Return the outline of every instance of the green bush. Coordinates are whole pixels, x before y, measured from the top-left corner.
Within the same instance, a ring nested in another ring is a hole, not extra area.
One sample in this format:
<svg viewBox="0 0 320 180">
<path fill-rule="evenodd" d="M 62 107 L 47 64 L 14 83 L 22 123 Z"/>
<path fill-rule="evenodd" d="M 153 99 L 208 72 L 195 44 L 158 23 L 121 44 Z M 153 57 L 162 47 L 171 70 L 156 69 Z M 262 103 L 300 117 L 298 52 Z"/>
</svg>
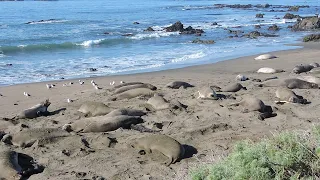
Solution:
<svg viewBox="0 0 320 180">
<path fill-rule="evenodd" d="M 303 135 L 298 133 L 286 132 L 261 141 L 257 143 L 248 140 L 237 143 L 231 153 L 223 160 L 215 164 L 203 166 L 202 168 L 191 170 L 190 175 L 193 180 L 239 180 L 250 179 L 259 180 L 278 179 L 276 180 L 285 179 L 315 179 L 315 177 L 320 177 L 320 160 L 316 151 L 320 151 L 317 147 L 320 139 L 320 128 L 316 127 L 311 135 Z"/>
</svg>

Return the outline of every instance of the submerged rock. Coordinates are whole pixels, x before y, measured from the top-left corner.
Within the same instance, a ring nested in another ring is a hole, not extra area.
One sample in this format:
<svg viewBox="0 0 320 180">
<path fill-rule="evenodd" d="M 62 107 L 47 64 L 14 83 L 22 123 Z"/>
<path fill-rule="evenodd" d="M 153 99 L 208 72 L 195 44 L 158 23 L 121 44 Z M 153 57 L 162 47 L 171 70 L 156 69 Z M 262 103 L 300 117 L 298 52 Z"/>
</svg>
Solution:
<svg viewBox="0 0 320 180">
<path fill-rule="evenodd" d="M 263 18 L 264 16 L 264 14 L 260 13 L 258 14 L 256 14 L 256 18 Z"/>
<path fill-rule="evenodd" d="M 194 40 L 193 39 L 192 43 L 203 44 L 214 44 L 215 43 L 214 40 L 202 40 L 198 38 Z"/>
<path fill-rule="evenodd" d="M 289 19 L 300 18 L 300 16 L 299 15 L 295 15 L 290 13 L 286 13 L 284 17 L 282 18 L 285 19 Z"/>
<path fill-rule="evenodd" d="M 151 27 L 149 27 L 145 30 L 143 31 L 153 31 L 155 30 Z"/>
<path fill-rule="evenodd" d="M 273 31 L 279 31 L 281 29 L 276 25 L 275 24 L 271 26 L 268 28 L 268 30 Z"/>
</svg>

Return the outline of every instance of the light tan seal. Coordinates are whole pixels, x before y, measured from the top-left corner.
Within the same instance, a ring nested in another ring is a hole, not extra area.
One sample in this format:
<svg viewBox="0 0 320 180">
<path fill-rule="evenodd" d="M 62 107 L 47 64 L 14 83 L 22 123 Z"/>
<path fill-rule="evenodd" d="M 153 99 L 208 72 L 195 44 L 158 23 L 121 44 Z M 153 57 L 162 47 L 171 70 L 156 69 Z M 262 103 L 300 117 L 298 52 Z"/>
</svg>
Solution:
<svg viewBox="0 0 320 180">
<path fill-rule="evenodd" d="M 49 112 L 47 110 L 51 103 L 50 103 L 48 99 L 34 106 L 23 111 L 14 118 L 15 119 L 31 119 L 36 118 L 43 115 L 45 115 Z"/>
<path fill-rule="evenodd" d="M 294 73 L 299 74 L 304 72 L 308 72 L 314 68 L 315 67 L 309 64 L 302 64 L 300 65 L 295 66 L 293 70 L 291 71 Z"/>
<path fill-rule="evenodd" d="M 308 101 L 301 96 L 296 95 L 293 91 L 287 88 L 286 88 L 281 87 L 277 89 L 275 93 L 277 98 L 280 100 L 275 102 L 278 103 L 295 103 L 306 104 L 307 102 Z"/>
<path fill-rule="evenodd" d="M 246 87 L 243 86 L 239 83 L 233 83 L 235 84 L 231 84 L 225 87 L 220 89 L 221 92 L 236 92 L 241 90 L 242 89 L 247 90 Z"/>
<path fill-rule="evenodd" d="M 16 146 L 23 147 L 29 147 L 33 145 L 36 141 L 39 145 L 43 144 L 50 143 L 57 139 L 57 138 L 69 136 L 70 134 L 67 132 L 63 130 L 56 128 L 35 128 L 33 129 L 27 129 L 19 132 L 12 135 L 6 135 L 3 137 L 3 141 L 10 142 L 14 145 Z"/>
<path fill-rule="evenodd" d="M 168 136 L 164 135 L 156 134 L 158 135 L 150 135 L 137 139 L 132 145 L 132 146 L 140 151 L 145 151 L 145 153 L 152 153 L 152 151 L 158 151 L 160 152 L 169 158 L 169 160 L 164 164 L 168 166 L 174 163 L 178 160 L 183 158 L 185 153 L 185 150 L 183 146 L 176 140 Z"/>
<path fill-rule="evenodd" d="M 117 89 L 116 88 L 113 94 L 118 94 L 132 89 L 141 88 L 146 88 L 152 90 L 157 90 L 157 87 L 154 86 L 150 84 L 147 83 L 143 84 L 138 84 L 130 85 L 121 87 Z"/>
<path fill-rule="evenodd" d="M 264 67 L 259 69 L 258 68 L 257 73 L 272 74 L 275 73 L 286 72 L 283 70 L 277 69 L 266 67 Z"/>
<path fill-rule="evenodd" d="M 116 109 L 107 114 L 106 116 L 111 117 L 119 116 L 123 115 L 132 116 L 142 116 L 146 114 L 146 113 L 140 110 L 131 109 L 125 108 L 119 108 L 121 109 Z"/>
<path fill-rule="evenodd" d="M 161 96 L 157 94 L 154 95 L 154 96 L 150 98 L 147 102 L 147 104 L 151 105 L 151 107 L 155 110 L 161 110 L 168 109 L 170 108 L 170 104 L 166 99 Z"/>
<path fill-rule="evenodd" d="M 147 88 L 135 88 L 137 89 L 132 89 L 121 93 L 116 95 L 110 99 L 112 100 L 112 101 L 125 99 L 129 99 L 141 96 L 148 96 L 150 97 L 154 95 L 155 93 L 155 92 Z"/>
<path fill-rule="evenodd" d="M 265 60 L 277 58 L 275 55 L 269 54 L 264 54 L 259 56 L 253 59 L 257 60 Z"/>
<path fill-rule="evenodd" d="M 189 87 L 194 87 L 194 86 L 186 82 L 180 81 L 174 81 L 169 83 L 165 86 L 168 88 L 175 89 L 179 89 L 181 87 L 185 89 Z"/>
<path fill-rule="evenodd" d="M 21 179 L 22 169 L 20 165 L 18 163 L 18 153 L 14 151 L 8 149 L 4 147 L 0 147 L 0 179 L 11 180 L 19 180 Z"/>
<path fill-rule="evenodd" d="M 136 124 L 144 122 L 142 118 L 137 116 L 130 116 L 120 115 L 122 116 L 102 117 L 94 117 L 83 119 L 78 120 L 70 124 L 65 124 L 62 128 L 62 129 L 70 132 L 71 131 L 86 133 L 93 132 L 105 132 L 112 131 L 116 130 L 120 128 L 130 128 L 132 124 Z"/>
<path fill-rule="evenodd" d="M 100 116 L 105 115 L 111 112 L 113 110 L 102 102 L 86 102 L 82 104 L 78 110 L 80 112 L 86 114 L 84 115 L 93 116 Z"/>
<path fill-rule="evenodd" d="M 124 83 L 116 86 L 115 85 L 113 89 L 116 89 L 126 86 L 140 84 L 145 84 L 141 82 L 127 82 L 129 83 Z"/>
<path fill-rule="evenodd" d="M 270 80 L 264 83 L 259 85 L 259 86 L 264 87 L 286 87 L 290 89 L 317 89 L 320 87 L 317 84 L 308 82 L 306 81 L 295 78 L 290 78 L 292 79 L 288 79 L 282 80 L 284 79 L 278 79 Z"/>
<path fill-rule="evenodd" d="M 197 91 L 198 95 L 197 99 L 204 99 L 217 100 L 218 98 L 216 93 L 212 87 L 208 86 L 205 86 L 201 88 Z"/>
</svg>

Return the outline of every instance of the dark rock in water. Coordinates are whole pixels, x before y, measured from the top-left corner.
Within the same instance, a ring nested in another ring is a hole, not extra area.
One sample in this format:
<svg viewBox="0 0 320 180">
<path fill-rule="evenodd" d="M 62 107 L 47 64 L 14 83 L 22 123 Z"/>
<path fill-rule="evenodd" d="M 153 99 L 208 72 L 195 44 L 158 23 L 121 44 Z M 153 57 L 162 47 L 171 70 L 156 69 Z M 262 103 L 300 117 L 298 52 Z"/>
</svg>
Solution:
<svg viewBox="0 0 320 180">
<path fill-rule="evenodd" d="M 133 36 L 133 34 L 132 33 L 129 33 L 125 34 L 120 35 L 122 36 Z"/>
<path fill-rule="evenodd" d="M 300 31 L 311 30 L 315 30 L 320 29 L 320 18 L 316 17 L 317 16 L 314 16 L 310 17 L 305 17 L 301 19 L 298 19 L 298 20 L 294 26 L 293 26 L 292 30 L 295 31 Z"/>
<path fill-rule="evenodd" d="M 292 25 L 288 25 L 288 26 L 286 27 L 290 29 L 294 27 Z"/>
<path fill-rule="evenodd" d="M 9 63 L 7 64 L 4 65 L 6 66 L 13 66 L 13 64 Z"/>
<path fill-rule="evenodd" d="M 282 18 L 287 19 L 301 18 L 300 17 L 299 15 L 295 15 L 290 13 L 286 13 L 284 17 Z"/>
<path fill-rule="evenodd" d="M 276 25 L 275 24 L 271 26 L 268 28 L 268 30 L 273 31 L 279 31 L 281 29 Z"/>
<path fill-rule="evenodd" d="M 320 41 L 320 34 L 311 34 L 309 35 L 308 35 L 303 38 L 303 42 L 318 41 Z"/>
<path fill-rule="evenodd" d="M 94 72 L 98 70 L 95 68 L 90 68 L 88 69 L 90 72 Z"/>
<path fill-rule="evenodd" d="M 63 79 L 62 80 L 66 78 L 62 77 L 59 79 Z"/>
<path fill-rule="evenodd" d="M 108 32 L 104 32 L 103 34 L 107 35 L 111 33 Z"/>
<path fill-rule="evenodd" d="M 153 31 L 155 30 L 151 27 L 149 27 L 145 30 L 143 31 Z"/>
<path fill-rule="evenodd" d="M 180 32 L 180 34 L 200 34 L 205 32 L 201 29 L 195 29 L 190 26 L 184 29 L 183 26 L 183 24 L 179 21 L 174 24 L 170 26 L 165 28 L 166 32 Z"/>
<path fill-rule="evenodd" d="M 247 8 L 251 8 L 254 7 L 250 4 L 245 5 L 237 4 L 232 5 L 222 4 L 215 4 L 214 6 L 217 8 L 226 8 L 224 7 L 233 8 L 241 8 L 242 9 Z"/>
<path fill-rule="evenodd" d="M 214 22 L 210 25 L 215 26 L 213 25 L 218 25 L 218 23 L 216 22 Z"/>
<path fill-rule="evenodd" d="M 253 39 L 257 38 L 261 36 L 266 37 L 278 37 L 278 35 L 268 34 L 261 33 L 258 31 L 253 31 L 249 33 L 242 36 L 242 37 L 253 38 Z"/>
<path fill-rule="evenodd" d="M 256 14 L 256 18 L 263 18 L 264 16 L 264 14 L 258 13 L 260 14 Z"/>
<path fill-rule="evenodd" d="M 295 12 L 299 11 L 300 6 L 292 6 L 290 7 L 289 7 L 288 11 L 295 11 Z"/>
<path fill-rule="evenodd" d="M 239 30 L 232 30 L 228 29 L 229 33 L 237 35 L 240 34 L 245 33 L 243 31 Z"/>
<path fill-rule="evenodd" d="M 203 40 L 196 38 L 198 39 L 193 40 L 192 43 L 203 44 L 214 44 L 215 43 L 214 40 Z"/>
<path fill-rule="evenodd" d="M 103 68 L 111 68 L 111 66 L 103 66 Z"/>
<path fill-rule="evenodd" d="M 170 26 L 165 28 L 166 31 L 169 32 L 175 32 L 179 31 L 180 32 L 184 31 L 183 24 L 179 21 Z"/>
<path fill-rule="evenodd" d="M 133 24 L 141 24 L 138 22 L 133 22 Z"/>
<path fill-rule="evenodd" d="M 254 7 L 261 8 L 268 8 L 272 5 L 266 4 L 257 4 L 259 5 L 255 5 Z"/>
<path fill-rule="evenodd" d="M 261 26 L 259 25 L 255 25 L 255 29 L 261 29 Z"/>
</svg>

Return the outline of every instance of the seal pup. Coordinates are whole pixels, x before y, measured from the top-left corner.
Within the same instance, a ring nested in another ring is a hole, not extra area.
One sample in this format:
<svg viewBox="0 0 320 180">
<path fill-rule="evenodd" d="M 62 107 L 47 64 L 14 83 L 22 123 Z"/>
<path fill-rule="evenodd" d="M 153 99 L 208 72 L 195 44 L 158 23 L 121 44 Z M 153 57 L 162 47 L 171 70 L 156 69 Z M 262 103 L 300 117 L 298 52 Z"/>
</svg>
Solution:
<svg viewBox="0 0 320 180">
<path fill-rule="evenodd" d="M 286 80 L 280 79 L 276 79 L 267 81 L 262 84 L 261 84 L 257 86 L 264 87 L 286 87 L 290 89 L 317 89 L 319 88 L 318 84 L 308 82 L 300 79 L 295 78 L 292 78 L 288 79 L 284 79 Z"/>
<path fill-rule="evenodd" d="M 272 74 L 275 73 L 286 72 L 283 70 L 275 69 L 267 67 L 265 67 L 258 69 L 257 72 L 258 73 Z"/>
<path fill-rule="evenodd" d="M 217 100 L 218 98 L 216 93 L 212 87 L 210 86 L 205 86 L 203 87 L 197 91 L 198 95 L 197 99 L 204 99 Z"/>
<path fill-rule="evenodd" d="M 112 109 L 108 106 L 101 102 L 96 102 L 88 101 L 83 103 L 78 110 L 80 112 L 86 115 L 87 116 L 100 116 L 105 115 L 111 112 Z"/>
<path fill-rule="evenodd" d="M 264 54 L 257 57 L 253 59 L 257 60 L 265 60 L 277 58 L 277 57 L 271 54 Z"/>
<path fill-rule="evenodd" d="M 152 90 L 157 90 L 157 87 L 154 86 L 150 84 L 146 83 L 142 84 L 137 84 L 124 86 L 119 88 L 115 89 L 113 94 L 118 94 L 132 89 L 141 88 L 146 88 Z"/>
<path fill-rule="evenodd" d="M 298 65 L 293 68 L 292 73 L 294 73 L 299 74 L 304 72 L 308 72 L 314 68 L 314 66 L 307 64 L 303 65 L 303 64 L 299 65 Z"/>
<path fill-rule="evenodd" d="M 46 100 L 34 106 L 23 111 L 14 118 L 15 119 L 31 119 L 36 118 L 43 115 L 48 115 L 48 110 L 47 110 L 51 103 L 50 104 L 49 99 L 46 99 Z"/>
<path fill-rule="evenodd" d="M 31 146 L 35 143 L 43 144 L 52 142 L 57 138 L 65 137 L 70 135 L 71 134 L 61 129 L 55 128 L 35 128 L 33 129 L 27 129 L 19 132 L 12 135 L 8 134 L 4 136 L 2 140 L 5 142 L 13 144 L 13 145 L 26 148 Z"/>
<path fill-rule="evenodd" d="M 239 81 L 245 81 L 250 79 L 245 76 L 241 74 L 240 74 L 236 76 L 236 80 Z"/>
<path fill-rule="evenodd" d="M 234 83 L 236 84 L 232 84 L 220 89 L 220 92 L 236 92 L 242 89 L 247 90 L 247 88 L 243 86 L 239 83 Z"/>
<path fill-rule="evenodd" d="M 0 147 L 0 179 L 15 180 L 20 180 L 22 176 L 22 169 L 20 165 L 18 163 L 18 153 L 16 152 L 3 147 Z"/>
<path fill-rule="evenodd" d="M 174 81 L 169 83 L 165 86 L 168 88 L 175 89 L 180 89 L 178 88 L 183 87 L 185 89 L 189 87 L 194 87 L 194 86 L 186 82 L 180 81 Z"/>
<path fill-rule="evenodd" d="M 260 112 L 259 116 L 258 114 L 258 119 L 263 120 L 266 118 L 273 117 L 274 115 L 272 112 L 272 111 L 271 107 L 267 108 L 267 107 L 262 100 L 258 99 L 254 97 L 246 97 L 241 101 L 237 103 L 231 104 L 228 106 L 242 106 L 243 108 L 242 113 L 254 112 L 255 111 Z"/>
<path fill-rule="evenodd" d="M 112 117 L 124 115 L 131 116 L 140 116 L 140 117 L 146 114 L 146 113 L 140 110 L 137 110 L 125 108 L 119 108 L 121 109 L 116 109 L 111 111 L 111 112 L 106 115 L 108 117 Z"/>
<path fill-rule="evenodd" d="M 111 98 L 112 101 L 125 99 L 129 99 L 141 96 L 152 96 L 156 93 L 155 92 L 147 88 L 135 88 L 137 89 L 132 89 L 118 94 Z"/>
<path fill-rule="evenodd" d="M 286 88 L 281 87 L 277 89 L 275 93 L 277 98 L 280 100 L 275 102 L 278 103 L 295 103 L 306 104 L 307 102 L 308 101 L 301 96 L 296 95 L 293 91 L 287 88 Z"/>
<path fill-rule="evenodd" d="M 129 129 L 132 124 L 138 124 L 143 122 L 143 118 L 136 116 L 130 116 L 120 115 L 122 116 L 101 117 L 94 117 L 83 119 L 78 120 L 70 124 L 66 124 L 61 128 L 64 130 L 68 131 L 68 132 L 72 131 L 85 133 L 94 132 L 107 132 L 116 130 L 120 128 L 125 128 Z"/>
<path fill-rule="evenodd" d="M 146 153 L 152 153 L 153 151 L 157 151 L 163 154 L 169 158 L 169 160 L 163 163 L 168 166 L 174 163 L 178 160 L 183 158 L 185 153 L 185 150 L 183 146 L 176 140 L 168 136 L 159 134 L 155 134 L 153 135 L 149 135 L 138 139 L 133 143 L 130 145 L 134 148 L 138 149 L 140 153 L 142 150 Z"/>
</svg>

